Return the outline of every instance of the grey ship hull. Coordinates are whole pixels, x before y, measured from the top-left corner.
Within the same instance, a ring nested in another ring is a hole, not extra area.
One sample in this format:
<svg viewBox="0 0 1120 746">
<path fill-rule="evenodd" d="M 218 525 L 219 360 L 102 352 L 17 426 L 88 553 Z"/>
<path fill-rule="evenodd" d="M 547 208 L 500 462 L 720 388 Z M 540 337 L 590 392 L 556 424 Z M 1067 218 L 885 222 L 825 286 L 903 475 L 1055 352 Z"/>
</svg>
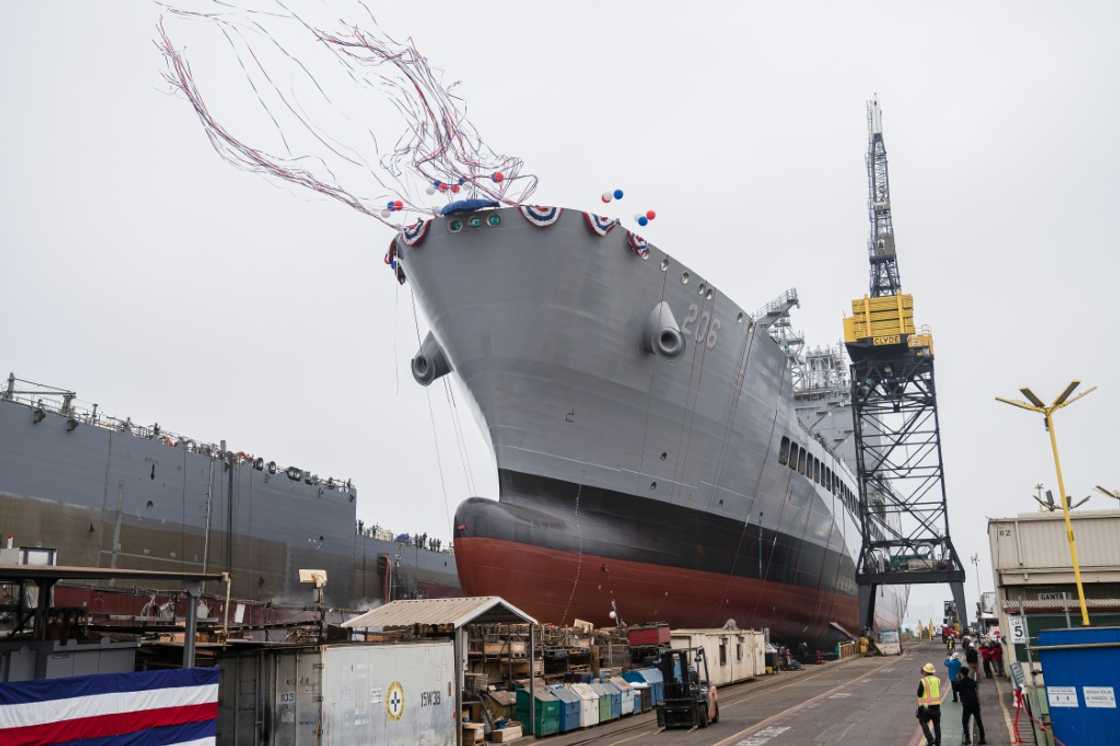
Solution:
<svg viewBox="0 0 1120 746">
<path fill-rule="evenodd" d="M 564 622 L 576 617 L 607 624 L 612 606 L 628 621 L 663 619 L 682 626 L 716 626 L 733 617 L 740 625 L 769 626 L 780 639 L 825 642 L 837 625 L 857 630 L 854 559 L 859 547 L 859 523 L 832 491 L 779 462 L 782 437 L 802 445 L 853 491 L 857 486 L 848 465 L 816 439 L 797 417 L 785 356 L 765 331 L 713 284 L 652 245 L 645 260 L 630 250 L 622 227 L 600 238 L 577 211 L 565 211 L 554 225 L 541 228 L 526 221 L 515 208 L 496 211 L 501 223 L 450 231 L 447 217 L 433 220 L 422 243 L 412 248 L 396 240 L 403 267 L 446 358 L 473 398 L 477 414 L 492 444 L 499 472 L 500 501 L 468 499 L 457 510 L 455 544 L 461 582 L 468 593 L 502 595 L 546 621 Z M 675 358 L 649 351 L 650 313 L 662 301 L 670 306 L 686 341 Z M 882 627 L 897 627 L 906 596 L 888 589 L 878 605 Z"/>
<path fill-rule="evenodd" d="M 88 418 L 79 418 L 71 431 L 67 416 L 47 409 L 37 423 L 33 405 L 0 398 L 0 530 L 21 544 L 57 548 L 62 564 L 167 570 L 202 569 L 231 572 L 234 600 L 299 608 L 310 602 L 308 588 L 297 583 L 299 568 L 327 569 L 326 603 L 336 608 L 357 609 L 380 603 L 387 597 L 456 595 L 460 590 L 452 555 L 356 533 L 357 490 L 344 484 L 292 479 L 281 469 L 274 474 L 254 463 L 168 445 L 160 439 L 92 424 Z M 61 596 L 108 613 L 135 613 L 148 596 L 105 592 L 83 594 L 64 590 Z"/>
</svg>

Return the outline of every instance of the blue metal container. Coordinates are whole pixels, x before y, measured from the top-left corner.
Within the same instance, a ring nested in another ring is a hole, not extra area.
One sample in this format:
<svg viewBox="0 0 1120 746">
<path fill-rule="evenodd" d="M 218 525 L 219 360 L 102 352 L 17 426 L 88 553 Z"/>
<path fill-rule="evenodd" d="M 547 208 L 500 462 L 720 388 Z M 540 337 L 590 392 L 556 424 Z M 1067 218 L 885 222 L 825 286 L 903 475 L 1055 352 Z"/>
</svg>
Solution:
<svg viewBox="0 0 1120 746">
<path fill-rule="evenodd" d="M 649 684 L 651 691 L 651 701 L 654 706 L 664 701 L 664 687 L 663 678 L 660 670 L 653 668 L 644 668 L 623 673 L 623 678 L 631 682 L 643 682 Z"/>
<path fill-rule="evenodd" d="M 1055 734 L 1066 746 L 1095 746 L 1115 742 L 1120 729 L 1120 709 L 1117 702 L 1120 685 L 1120 627 L 1083 627 L 1079 628 L 1042 630 L 1039 636 L 1039 646 L 1050 714 Z"/>
<path fill-rule="evenodd" d="M 561 734 L 581 728 L 580 717 L 581 698 L 567 686 L 562 684 L 555 684 L 548 687 L 549 691 L 561 702 L 559 729 Z"/>
</svg>

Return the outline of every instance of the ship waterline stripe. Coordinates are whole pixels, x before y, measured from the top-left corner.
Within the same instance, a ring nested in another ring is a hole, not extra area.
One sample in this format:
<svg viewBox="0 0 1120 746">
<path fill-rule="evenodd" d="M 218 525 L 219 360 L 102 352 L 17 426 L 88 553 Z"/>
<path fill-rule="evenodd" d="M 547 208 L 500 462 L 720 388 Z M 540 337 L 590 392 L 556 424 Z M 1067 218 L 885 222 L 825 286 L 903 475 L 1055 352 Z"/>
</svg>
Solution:
<svg viewBox="0 0 1120 746">
<path fill-rule="evenodd" d="M 71 719 L 79 719 L 177 707 L 191 706 L 218 702 L 219 683 L 205 685 L 148 690 L 107 693 L 5 705 L 0 706 L 0 742 L 6 729 L 29 727 Z"/>
<path fill-rule="evenodd" d="M 573 551 L 579 543 L 584 551 L 609 558 L 629 560 L 738 577 L 753 578 L 848 596 L 855 596 L 854 559 L 841 547 L 832 548 L 785 532 L 763 527 L 761 541 L 765 564 L 760 577 L 755 560 L 759 550 L 759 527 L 730 517 L 687 506 L 583 484 L 581 491 L 581 535 L 558 529 L 533 529 L 532 543 L 556 550 Z M 521 508 L 553 515 L 563 521 L 575 518 L 564 496 L 574 494 L 577 485 L 566 481 L 507 469 L 499 469 L 502 501 L 467 501 L 458 508 L 465 515 L 475 511 L 480 516 L 481 532 L 470 531 L 470 525 L 457 518 L 456 524 L 469 526 L 463 537 L 474 536 L 513 540 L 514 525 L 500 526 L 494 514 L 506 507 L 514 518 Z M 645 546 L 636 546 L 631 542 L 614 542 L 614 526 L 625 524 L 648 539 Z M 607 533 L 597 535 L 588 530 L 595 523 Z M 845 587 L 836 587 L 843 577 L 851 580 Z"/>
</svg>

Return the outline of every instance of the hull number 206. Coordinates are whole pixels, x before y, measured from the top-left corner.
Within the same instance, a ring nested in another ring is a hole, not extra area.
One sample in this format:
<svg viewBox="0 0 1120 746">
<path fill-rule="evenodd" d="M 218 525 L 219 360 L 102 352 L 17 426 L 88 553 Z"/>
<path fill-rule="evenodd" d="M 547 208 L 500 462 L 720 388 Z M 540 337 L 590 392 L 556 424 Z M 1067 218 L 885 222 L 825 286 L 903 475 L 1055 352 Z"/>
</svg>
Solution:
<svg viewBox="0 0 1120 746">
<path fill-rule="evenodd" d="M 688 312 L 682 327 L 682 332 L 686 338 L 691 338 L 697 343 L 705 342 L 707 349 L 713 349 L 717 343 L 721 320 L 712 318 L 710 312 L 706 310 L 701 312 L 698 304 L 692 302 L 689 306 Z"/>
</svg>

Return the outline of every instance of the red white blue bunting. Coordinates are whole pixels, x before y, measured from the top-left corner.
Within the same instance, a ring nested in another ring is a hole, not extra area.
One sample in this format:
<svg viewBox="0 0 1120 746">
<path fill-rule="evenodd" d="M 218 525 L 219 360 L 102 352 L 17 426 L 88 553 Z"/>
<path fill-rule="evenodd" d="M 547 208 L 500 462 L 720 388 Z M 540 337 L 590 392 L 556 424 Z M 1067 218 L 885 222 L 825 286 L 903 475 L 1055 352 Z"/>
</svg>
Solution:
<svg viewBox="0 0 1120 746">
<path fill-rule="evenodd" d="M 97 743 L 112 746 L 131 744 L 215 744 L 219 704 L 219 668 L 185 668 L 129 673 L 109 673 L 0 684 L 0 743 L 25 744 Z"/>
<path fill-rule="evenodd" d="M 425 239 L 431 221 L 426 221 L 418 219 L 416 223 L 402 228 L 401 235 L 406 245 L 410 247 L 415 247 L 420 245 Z"/>
<path fill-rule="evenodd" d="M 529 223 L 539 228 L 544 228 L 554 225 L 559 219 L 562 212 L 562 208 L 533 205 L 524 205 L 519 207 L 520 212 Z"/>
<path fill-rule="evenodd" d="M 583 213 L 585 223 L 591 231 L 600 237 L 604 237 L 620 223 L 617 219 L 605 217 L 586 212 Z"/>
<path fill-rule="evenodd" d="M 631 231 L 627 230 L 627 243 L 631 251 L 638 256 L 644 258 L 649 255 L 649 249 L 647 241 Z"/>
</svg>

